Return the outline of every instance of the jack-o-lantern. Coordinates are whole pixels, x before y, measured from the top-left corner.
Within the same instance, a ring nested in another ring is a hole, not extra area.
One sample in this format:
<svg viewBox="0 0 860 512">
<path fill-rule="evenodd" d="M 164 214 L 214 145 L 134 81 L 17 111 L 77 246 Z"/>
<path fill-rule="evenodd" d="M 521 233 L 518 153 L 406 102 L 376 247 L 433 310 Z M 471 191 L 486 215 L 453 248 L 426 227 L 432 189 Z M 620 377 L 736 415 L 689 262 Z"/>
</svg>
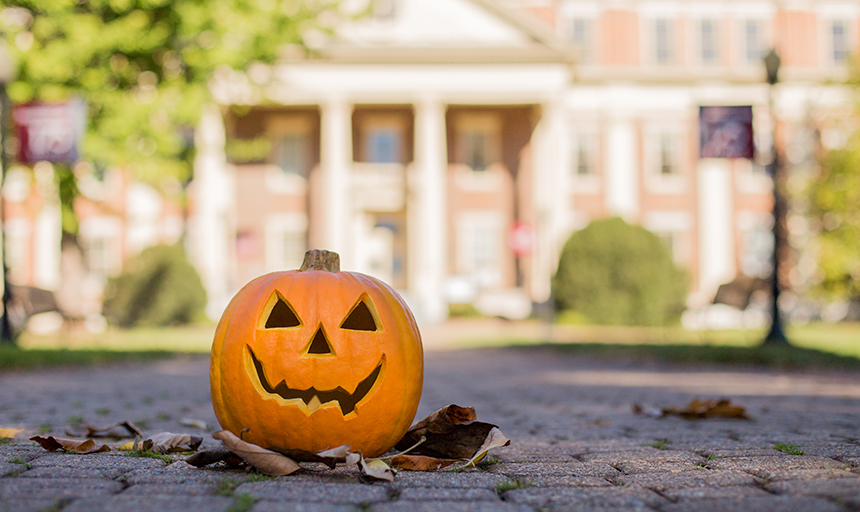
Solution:
<svg viewBox="0 0 860 512">
<path fill-rule="evenodd" d="M 417 323 L 402 298 L 386 284 L 368 275 L 339 271 L 339 255 L 326 251 L 308 251 L 300 270 L 276 272 L 256 278 L 239 291 L 226 308 L 216 330 L 211 353 L 210 380 L 213 408 L 221 426 L 247 441 L 263 447 L 315 451 L 347 444 L 369 456 L 381 455 L 397 443 L 409 427 L 417 409 L 423 382 L 423 350 Z"/>
</svg>

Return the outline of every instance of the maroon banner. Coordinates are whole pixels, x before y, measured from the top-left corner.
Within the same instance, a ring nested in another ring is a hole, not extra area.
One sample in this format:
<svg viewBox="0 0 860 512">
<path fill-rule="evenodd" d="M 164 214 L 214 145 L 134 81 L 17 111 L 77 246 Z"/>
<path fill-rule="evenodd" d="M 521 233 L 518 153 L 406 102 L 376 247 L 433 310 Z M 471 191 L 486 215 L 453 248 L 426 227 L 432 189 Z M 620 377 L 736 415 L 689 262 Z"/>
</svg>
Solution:
<svg viewBox="0 0 860 512">
<path fill-rule="evenodd" d="M 80 144 L 85 130 L 85 104 L 79 98 L 61 103 L 34 103 L 16 106 L 13 115 L 19 140 L 18 162 L 31 163 L 42 161 L 57 163 L 73 163 L 78 161 Z"/>
<path fill-rule="evenodd" d="M 752 159 L 754 155 L 754 148 L 751 106 L 701 106 L 699 119 L 700 135 L 700 158 L 745 158 Z"/>
</svg>

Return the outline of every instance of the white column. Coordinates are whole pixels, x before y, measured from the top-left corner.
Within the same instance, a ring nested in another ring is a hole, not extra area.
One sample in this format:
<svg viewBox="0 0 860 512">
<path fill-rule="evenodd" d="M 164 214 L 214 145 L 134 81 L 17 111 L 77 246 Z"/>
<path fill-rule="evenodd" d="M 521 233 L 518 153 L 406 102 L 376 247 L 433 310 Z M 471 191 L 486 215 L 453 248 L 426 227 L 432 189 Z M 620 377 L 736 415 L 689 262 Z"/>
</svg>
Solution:
<svg viewBox="0 0 860 512">
<path fill-rule="evenodd" d="M 416 213 L 414 217 L 416 226 L 408 235 L 415 240 L 414 253 L 410 255 L 411 281 L 420 311 L 415 313 L 430 323 L 444 320 L 447 316 L 447 305 L 444 300 L 442 285 L 447 275 L 448 249 L 446 177 L 447 171 L 447 145 L 445 116 L 446 106 L 436 100 L 425 100 L 417 104 L 415 110 L 415 158 L 417 169 L 414 191 Z"/>
<path fill-rule="evenodd" d="M 729 160 L 705 159 L 700 161 L 697 171 L 698 175 L 699 259 L 699 294 L 704 301 L 712 299 L 719 285 L 731 281 L 736 276 L 734 231 L 731 174 L 731 165 Z"/>
<path fill-rule="evenodd" d="M 350 239 L 348 230 L 352 225 L 350 219 L 353 214 L 349 200 L 350 172 L 352 160 L 352 105 L 337 97 L 321 105 L 321 167 L 323 178 L 323 207 L 318 211 L 325 216 L 322 222 L 325 231 L 323 238 L 327 250 L 340 253 L 342 268 L 347 269 L 354 267 L 356 259 L 350 250 Z"/>
<path fill-rule="evenodd" d="M 550 298 L 551 286 L 551 279 L 555 271 L 562 246 L 568 233 L 565 220 L 571 207 L 568 182 L 565 178 L 569 163 L 568 159 L 563 153 L 569 149 L 563 103 L 559 97 L 542 105 L 542 116 L 533 134 L 533 202 L 535 206 L 536 224 L 535 229 L 536 237 L 532 260 L 532 271 L 530 287 L 532 301 L 543 302 Z"/>
<path fill-rule="evenodd" d="M 34 222 L 34 245 L 33 258 L 34 286 L 50 290 L 57 290 L 61 283 L 60 263 L 61 259 L 62 217 L 59 194 L 54 177 L 55 172 L 53 166 L 47 162 L 38 162 L 34 168 L 34 172 L 38 188 L 43 199 L 43 204 Z"/>
<path fill-rule="evenodd" d="M 191 221 L 194 228 L 189 231 L 188 249 L 192 261 L 199 272 L 208 296 L 207 315 L 213 319 L 218 319 L 234 293 L 232 278 L 235 226 L 232 219 L 235 219 L 235 188 L 226 163 L 224 123 L 218 107 L 210 104 L 203 113 L 195 135 L 195 144 L 198 151 L 194 164 L 194 180 L 191 191 L 195 208 Z"/>
<path fill-rule="evenodd" d="M 631 119 L 620 113 L 615 113 L 609 124 L 605 155 L 606 167 L 606 179 L 604 185 L 606 207 L 610 215 L 623 217 L 627 222 L 638 222 L 640 206 L 639 195 L 640 186 L 638 171 L 639 158 L 635 127 Z"/>
</svg>

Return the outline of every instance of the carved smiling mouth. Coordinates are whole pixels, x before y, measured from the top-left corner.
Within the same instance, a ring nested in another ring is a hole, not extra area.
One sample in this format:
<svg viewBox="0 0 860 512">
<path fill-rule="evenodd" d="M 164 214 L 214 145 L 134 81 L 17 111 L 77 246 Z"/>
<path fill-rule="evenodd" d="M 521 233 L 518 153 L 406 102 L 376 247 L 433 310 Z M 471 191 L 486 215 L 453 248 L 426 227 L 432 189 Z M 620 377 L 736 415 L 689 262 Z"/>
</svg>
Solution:
<svg viewBox="0 0 860 512">
<path fill-rule="evenodd" d="M 286 400 L 301 399 L 312 413 L 323 404 L 333 401 L 337 402 L 343 414 L 346 415 L 354 411 L 355 407 L 368 393 L 372 389 L 380 374 L 385 359 L 384 355 L 373 371 L 356 386 L 355 390 L 351 393 L 339 386 L 332 390 L 318 390 L 313 387 L 306 389 L 295 389 L 288 387 L 284 380 L 274 386 L 269 383 L 262 364 L 256 357 L 252 349 L 247 347 L 252 359 L 261 386 L 267 393 L 277 395 Z"/>
</svg>

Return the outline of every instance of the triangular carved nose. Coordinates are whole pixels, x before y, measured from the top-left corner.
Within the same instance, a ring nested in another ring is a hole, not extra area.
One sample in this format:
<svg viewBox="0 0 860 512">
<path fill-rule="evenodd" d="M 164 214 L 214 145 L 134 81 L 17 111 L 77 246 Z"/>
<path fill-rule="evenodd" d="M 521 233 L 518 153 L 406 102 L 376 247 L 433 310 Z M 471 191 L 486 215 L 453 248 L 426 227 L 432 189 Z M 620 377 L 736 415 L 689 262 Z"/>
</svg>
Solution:
<svg viewBox="0 0 860 512">
<path fill-rule="evenodd" d="M 304 355 L 312 354 L 317 355 L 329 355 L 333 354 L 332 349 L 321 326 L 319 326 L 310 343 Z"/>
</svg>

